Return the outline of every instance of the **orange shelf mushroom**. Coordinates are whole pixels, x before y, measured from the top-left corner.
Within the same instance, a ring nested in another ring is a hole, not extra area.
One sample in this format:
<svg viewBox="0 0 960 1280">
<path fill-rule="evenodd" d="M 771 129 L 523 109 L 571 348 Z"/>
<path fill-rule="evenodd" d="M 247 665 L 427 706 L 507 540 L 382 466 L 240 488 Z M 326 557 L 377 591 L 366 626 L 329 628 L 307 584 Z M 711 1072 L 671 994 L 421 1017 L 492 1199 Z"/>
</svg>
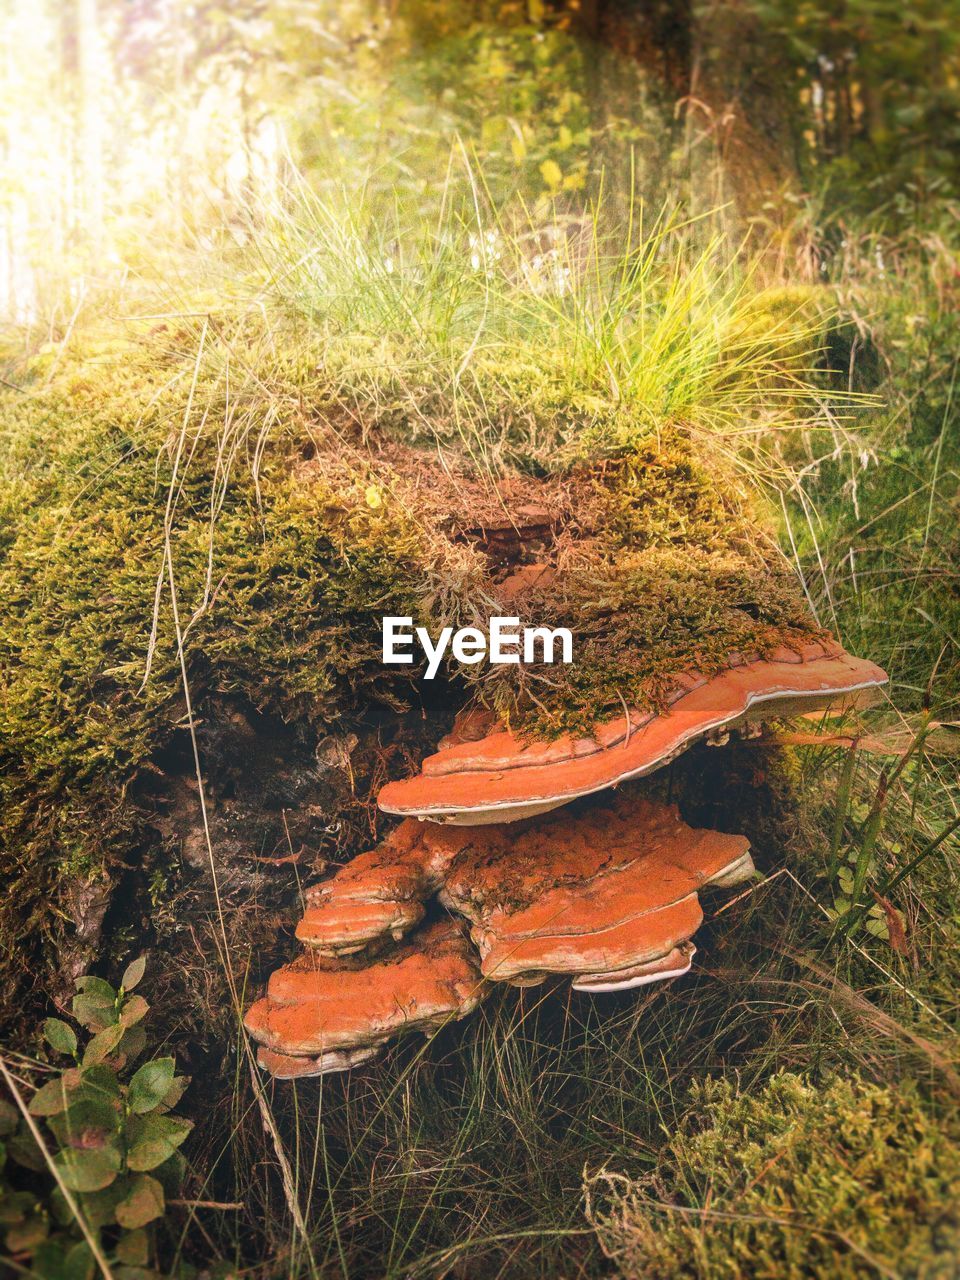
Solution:
<svg viewBox="0 0 960 1280">
<path fill-rule="evenodd" d="M 257 1063 L 277 1079 L 292 1079 L 336 1073 L 350 1070 L 377 1056 L 382 1046 L 376 1045 L 372 1047 L 346 1051 L 338 1051 L 315 1055 L 300 1055 L 280 1053 L 262 1046 L 257 1050 Z"/>
<path fill-rule="evenodd" d="M 245 1027 L 261 1046 L 257 1059 L 262 1067 L 283 1078 L 343 1071 L 373 1056 L 388 1040 L 407 1032 L 429 1030 L 470 1013 L 487 994 L 474 953 L 460 926 L 450 919 L 430 924 L 390 955 L 365 963 L 345 961 L 325 962 L 309 951 L 271 976 L 266 996 L 254 1003 L 245 1015 Z"/>
<path fill-rule="evenodd" d="M 346 956 L 357 952 L 379 939 L 391 936 L 397 940 L 423 919 L 424 904 L 434 891 L 440 869 L 448 859 L 449 833 L 416 823 L 401 823 L 375 850 L 357 856 L 339 870 L 334 878 L 306 890 L 306 909 L 295 936 L 323 956 Z"/>
<path fill-rule="evenodd" d="M 359 856 L 314 892 L 297 936 L 309 944 L 318 936 L 333 950 L 356 944 L 349 910 L 365 905 L 357 897 L 366 893 L 376 904 L 384 886 L 417 885 L 417 899 L 407 899 L 408 918 L 416 921 L 426 912 L 428 898 L 436 892 L 441 904 L 470 921 L 484 977 L 520 985 L 540 982 L 550 975 L 572 977 L 580 989 L 602 991 L 637 986 L 686 971 L 693 951 L 686 944 L 703 919 L 696 892 L 707 885 L 733 885 L 754 871 L 746 838 L 688 827 L 674 807 L 652 802 L 632 793 L 607 794 L 567 812 L 506 827 L 444 827 L 407 820 L 372 853 Z M 392 913 L 369 943 L 381 945 L 389 932 L 395 940 L 398 928 Z"/>
<path fill-rule="evenodd" d="M 645 775 L 663 766 L 698 740 L 761 721 L 822 709 L 866 705 L 888 678 L 876 664 L 849 656 L 838 644 L 813 642 L 798 651 L 781 648 L 765 659 L 731 657 L 729 668 L 709 679 L 693 672 L 678 680 L 662 714 L 634 711 L 598 727 L 591 738 L 562 737 L 548 742 L 524 742 L 507 730 L 497 730 L 477 739 L 449 743 L 424 760 L 420 775 L 384 785 L 377 798 L 381 809 L 394 815 L 423 817 L 434 822 L 467 825 L 507 823 L 554 809 L 575 799 Z"/>
<path fill-rule="evenodd" d="M 658 959 L 620 970 L 585 975 L 572 983 L 573 990 L 599 994 L 627 990 L 685 975 L 690 971 L 697 948 L 690 940 L 682 943 Z"/>
<path fill-rule="evenodd" d="M 306 890 L 306 910 L 296 929 L 296 938 L 322 956 L 336 957 L 354 954 L 390 940 L 398 941 L 423 919 L 428 900 L 433 896 L 453 858 L 470 843 L 471 833 L 468 828 L 454 828 L 408 820 L 398 825 L 373 851 L 356 856 L 328 880 Z"/>
<path fill-rule="evenodd" d="M 623 715 L 576 735 L 531 741 L 508 730 L 494 713 L 476 705 L 463 711 L 416 776 L 388 783 L 377 795 L 380 809 L 403 819 L 383 841 L 310 890 L 296 933 L 305 953 L 271 977 L 266 994 L 245 1015 L 262 1067 L 280 1079 L 345 1071 L 371 1059 L 394 1037 L 465 1017 L 498 982 L 519 987 L 555 980 L 591 996 L 627 990 L 685 975 L 696 953 L 693 937 L 703 920 L 700 892 L 745 881 L 755 871 L 746 837 L 689 827 L 674 807 L 644 798 L 625 783 L 656 771 L 700 739 L 721 743 L 732 729 L 749 733 L 760 721 L 867 705 L 886 682 L 885 672 L 822 636 L 781 562 L 740 546 L 752 539 L 735 493 L 716 488 L 680 433 L 662 433 L 619 467 L 567 475 L 552 485 L 525 482 L 491 495 L 458 476 L 450 497 L 433 501 L 425 487 L 411 496 L 434 512 L 451 545 L 468 546 L 486 587 L 482 606 L 572 623 L 587 610 L 583 660 L 592 664 L 543 708 L 545 719 L 569 710 L 568 724 L 590 724 L 574 716 L 596 693 L 605 706 L 634 655 L 636 687 L 654 689 L 657 710 L 623 704 Z M 525 688 L 509 686 L 523 708 Z"/>
<path fill-rule="evenodd" d="M 578 812 L 552 816 L 504 830 L 474 829 L 472 843 L 455 857 L 440 889 L 440 901 L 472 922 L 471 936 L 480 953 L 484 977 L 526 986 L 553 976 L 571 977 L 580 990 L 619 990 L 671 976 L 689 967 L 689 939 L 703 921 L 697 891 L 712 884 L 726 886 L 748 878 L 754 870 L 746 837 L 690 828 L 674 808 L 629 793 L 601 797 Z"/>
</svg>

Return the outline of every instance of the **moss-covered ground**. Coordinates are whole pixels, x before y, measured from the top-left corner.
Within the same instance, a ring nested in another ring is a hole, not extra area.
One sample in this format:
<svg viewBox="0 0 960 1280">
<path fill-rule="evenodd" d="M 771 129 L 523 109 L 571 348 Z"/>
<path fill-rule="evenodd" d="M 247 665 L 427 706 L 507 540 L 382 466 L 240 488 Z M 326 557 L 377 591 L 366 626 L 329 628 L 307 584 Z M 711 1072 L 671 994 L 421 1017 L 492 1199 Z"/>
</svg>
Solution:
<svg viewBox="0 0 960 1280">
<path fill-rule="evenodd" d="M 409 424 L 371 397 L 352 406 L 321 371 L 331 344 L 301 335 L 282 311 L 240 315 L 229 329 L 172 321 L 131 335 L 77 331 L 54 367 L 42 354 L 28 361 L 2 393 L 8 532 L 0 565 L 0 651 L 4 660 L 2 870 L 14 887 L 3 903 L 5 987 L 16 1004 L 23 984 L 50 988 L 79 886 L 100 881 L 103 906 L 120 871 L 142 862 L 151 827 L 177 826 L 166 758 L 193 722 L 213 733 L 225 698 L 241 713 L 272 716 L 317 740 L 381 721 L 388 737 L 426 694 L 421 671 L 381 665 L 380 618 L 408 614 L 432 631 L 494 611 L 495 580 L 531 561 L 557 568 L 555 582 L 518 605 L 531 623 L 573 626 L 578 653 L 571 669 L 446 666 L 439 681 L 452 708 L 467 680 L 511 722 L 533 733 L 583 729 L 631 704 L 653 705 L 683 669 L 719 670 L 730 652 L 762 652 L 820 633 L 786 562 L 749 505 L 745 483 L 715 451 L 710 474 L 705 439 L 678 422 L 651 427 L 644 417 L 595 396 L 594 423 L 616 416 L 619 434 L 583 458 L 579 432 L 548 392 L 513 402 L 518 389 L 481 370 L 473 376 L 474 444 L 498 428 L 511 461 L 477 460 L 469 440 L 445 439 L 458 406 L 448 389 L 417 409 L 434 448 L 410 442 Z M 525 414 L 538 420 L 538 445 L 508 424 Z M 530 546 L 523 532 L 531 505 L 544 510 Z M 544 460 L 548 441 L 567 444 L 551 465 Z M 536 369 L 533 352 L 522 349 L 516 365 Z M 332 850 L 340 858 L 352 851 L 349 839 Z M 265 358 L 267 340 L 285 356 Z"/>
</svg>

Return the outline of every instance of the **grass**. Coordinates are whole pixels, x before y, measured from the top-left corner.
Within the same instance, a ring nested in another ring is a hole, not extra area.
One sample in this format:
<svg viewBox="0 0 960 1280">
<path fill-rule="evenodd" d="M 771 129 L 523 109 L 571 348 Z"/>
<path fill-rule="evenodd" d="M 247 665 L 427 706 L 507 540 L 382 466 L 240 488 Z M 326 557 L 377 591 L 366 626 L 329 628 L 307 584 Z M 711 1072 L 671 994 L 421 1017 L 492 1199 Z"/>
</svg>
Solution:
<svg viewBox="0 0 960 1280">
<path fill-rule="evenodd" d="M 830 306 L 814 289 L 763 291 L 728 238 L 716 231 L 720 213 L 690 218 L 679 207 L 650 210 L 630 192 L 626 225 L 617 218 L 622 206 L 599 197 L 583 208 L 557 202 L 549 216 L 536 218 L 522 202 L 496 206 L 468 155 L 456 151 L 433 214 L 365 189 L 318 195 L 301 180 L 293 182 L 264 228 L 252 233 L 264 294 L 306 320 L 318 340 L 331 393 L 369 429 L 386 419 L 413 441 L 454 447 L 494 472 L 507 463 L 542 470 L 583 457 L 622 450 L 662 423 L 681 421 L 712 437 L 737 437 L 795 416 L 798 403 L 808 411 L 814 398 L 808 375 Z"/>
<path fill-rule="evenodd" d="M 256 240 L 228 314 L 145 321 L 147 341 L 89 356 L 82 331 L 31 363 L 5 406 L 3 502 L 22 530 L 0 542 L 8 614 L 8 689 L 7 866 L 43 874 L 10 894 L 18 947 L 59 882 L 127 858 L 133 909 L 107 922 L 114 946 L 137 927 L 173 957 L 152 998 L 172 1043 L 193 1057 L 192 1208 L 170 1227 L 167 1256 L 274 1276 L 584 1276 L 643 1273 L 654 1245 L 667 1273 L 747 1275 L 759 1255 L 773 1274 L 809 1274 L 809 1257 L 781 1227 L 785 1213 L 822 1232 L 825 1274 L 951 1274 L 955 1238 L 942 1187 L 958 1128 L 956 993 L 960 962 L 956 763 L 931 735 L 899 761 L 841 747 L 694 749 L 648 785 L 680 797 L 692 820 L 750 833 L 764 879 L 728 904 L 718 899 L 691 978 L 605 1002 L 543 990 L 501 994 L 464 1025 L 389 1050 L 378 1066 L 318 1084 L 270 1086 L 250 1071 L 231 1008 L 290 947 L 282 932 L 297 890 L 235 872 L 223 829 L 203 844 L 219 890 L 146 827 L 144 777 L 195 769 L 221 805 L 246 768 L 223 763 L 211 725 L 239 704 L 292 755 L 351 724 L 362 739 L 352 781 L 361 793 L 423 746 L 409 723 L 443 711 L 372 678 L 365 627 L 390 599 L 466 611 L 478 574 L 457 551 L 442 565 L 426 555 L 407 491 L 369 445 L 410 440 L 482 479 L 509 472 L 544 482 L 591 457 L 612 458 L 679 424 L 714 463 L 783 496 L 784 540 L 802 566 L 813 606 L 850 646 L 889 667 L 893 686 L 879 720 L 914 735 L 922 717 L 957 720 L 956 413 L 949 245 L 888 245 L 881 277 L 874 243 L 851 247 L 831 289 L 778 288 L 698 224 L 666 216 L 629 229 L 615 252 L 600 208 L 546 251 L 520 212 L 496 215 L 473 171 L 438 223 L 425 224 L 372 198 L 344 206 L 299 189 Z M 371 837 L 343 782 L 340 832 L 308 832 L 307 843 L 339 855 Z M 868 1105 L 905 1150 L 893 1173 L 858 1127 Z M 846 1177 L 870 1179 L 879 1227 L 854 1215 Z M 826 334 L 848 379 L 810 370 Z M 871 394 L 856 425 L 835 420 L 850 388 Z M 811 1152 L 830 1151 L 829 1176 L 809 1186 Z M 662 1222 L 679 1208 L 693 1210 L 697 1228 Z M 65 715 L 64 689 L 78 689 L 79 720 Z M 154 668 L 141 686 L 155 622 Z M 616 1198 L 598 1201 L 601 1170 Z M 273 814 L 296 815 L 282 791 Z"/>
<path fill-rule="evenodd" d="M 426 1052 L 414 1045 L 389 1052 L 383 1068 L 355 1080 L 276 1091 L 273 1103 L 291 1148 L 303 1152 L 303 1192 L 321 1274 L 430 1275 L 434 1274 L 591 1275 L 604 1272 L 600 1241 L 583 1227 L 582 1178 L 603 1168 L 640 1181 L 657 1169 L 664 1141 L 681 1123 L 696 1124 L 703 1107 L 687 1090 L 706 1076 L 724 1074 L 749 1098 L 758 1090 L 762 1117 L 763 1084 L 771 1072 L 786 1067 L 816 1080 L 857 1062 L 886 1079 L 917 1076 L 935 1097 L 944 1090 L 928 1046 L 914 1043 L 898 1021 L 914 1026 L 917 1010 L 901 1000 L 897 1018 L 882 1015 L 888 983 L 879 973 L 866 997 L 863 966 L 850 951 L 811 973 L 806 956 L 824 952 L 829 930 L 818 928 L 806 894 L 789 876 L 769 884 L 725 914 L 704 940 L 703 972 L 684 991 L 614 999 L 601 1006 L 581 998 L 535 992 L 498 1001 L 466 1026 L 442 1033 Z M 948 1087 L 931 1123 L 953 1132 L 956 1110 Z M 841 1140 L 859 1105 L 819 1120 Z M 247 1165 L 237 1171 L 235 1194 L 257 1195 L 258 1181 Z M 816 1208 L 829 1224 L 835 1209 L 825 1182 Z M 276 1201 L 257 1199 L 253 1217 L 271 1223 Z M 725 1176 L 720 1162 L 697 1170 L 704 1181 Z M 281 1242 L 269 1235 L 261 1247 L 272 1254 Z M 777 1213 L 775 1191 L 759 1212 Z M 721 1149 L 738 1165 L 730 1136 Z M 314 1161 L 317 1136 L 324 1145 L 322 1162 Z"/>
</svg>

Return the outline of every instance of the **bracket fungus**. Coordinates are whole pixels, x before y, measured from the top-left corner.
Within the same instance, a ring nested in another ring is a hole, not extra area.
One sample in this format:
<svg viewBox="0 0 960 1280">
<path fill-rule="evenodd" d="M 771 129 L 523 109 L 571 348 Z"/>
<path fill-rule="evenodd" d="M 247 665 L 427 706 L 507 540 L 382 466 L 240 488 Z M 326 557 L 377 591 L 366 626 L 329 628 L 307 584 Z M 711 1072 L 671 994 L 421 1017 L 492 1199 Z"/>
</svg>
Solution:
<svg viewBox="0 0 960 1280">
<path fill-rule="evenodd" d="M 370 900 L 374 913 L 385 885 L 391 893 L 401 883 L 418 896 L 405 899 L 406 915 L 414 929 L 434 893 L 445 907 L 470 921 L 484 977 L 524 985 L 553 975 L 574 977 L 583 989 L 611 990 L 675 975 L 689 967 L 688 940 L 703 919 L 696 892 L 707 885 L 730 886 L 751 875 L 753 865 L 745 837 L 689 828 L 674 808 L 631 794 L 608 793 L 566 812 L 512 826 L 446 827 L 406 820 L 374 851 L 356 858 L 313 892 L 297 936 L 312 946 L 321 937 L 328 954 L 358 945 L 350 911 Z M 402 931 L 392 910 L 382 917 L 380 933 L 366 938 L 372 954 Z"/>
<path fill-rule="evenodd" d="M 404 1032 L 429 1030 L 470 1013 L 486 995 L 474 953 L 460 926 L 450 919 L 431 923 L 393 953 L 364 963 L 347 960 L 325 962 L 309 951 L 270 976 L 266 996 L 255 1002 L 247 1012 L 244 1025 L 261 1047 L 257 1057 L 260 1065 L 281 1078 L 344 1071 L 371 1057 L 389 1040 Z"/>
<path fill-rule="evenodd" d="M 573 662 L 492 661 L 494 672 L 451 651 L 447 673 L 483 689 L 483 699 L 472 699 L 416 775 L 387 783 L 377 794 L 380 810 L 404 819 L 379 843 L 309 890 L 296 934 L 305 954 L 272 976 L 266 994 L 246 1015 L 262 1067 L 280 1079 L 344 1071 L 373 1057 L 395 1035 L 465 1017 L 494 986 L 564 982 L 587 995 L 626 991 L 679 977 L 691 970 L 705 887 L 732 887 L 754 873 L 747 837 L 687 826 L 676 808 L 619 785 L 655 772 L 700 739 L 721 747 L 733 731 L 752 737 L 766 720 L 868 704 L 887 678 L 879 666 L 850 656 L 816 624 L 788 568 L 756 536 L 739 496 L 696 462 L 686 439 L 660 436 L 629 460 L 487 494 L 461 477 L 452 488 L 417 482 L 410 504 L 433 512 L 441 539 L 430 546 L 443 564 L 464 562 L 472 618 L 494 620 L 571 628 L 577 639 Z"/>
<path fill-rule="evenodd" d="M 660 713 L 634 711 L 597 727 L 591 737 L 563 736 L 550 741 L 524 741 L 501 727 L 479 739 L 448 745 L 424 760 L 420 775 L 388 783 L 381 790 L 377 801 L 384 812 L 445 823 L 472 825 L 509 822 L 550 811 L 577 798 L 653 772 L 700 739 L 764 721 L 822 709 L 865 705 L 886 681 L 886 674 L 872 662 L 852 657 L 834 642 L 811 642 L 796 649 L 782 647 L 766 657 L 731 655 L 723 672 L 709 679 L 693 671 L 676 679 Z"/>
<path fill-rule="evenodd" d="M 380 1044 L 367 1048 L 343 1051 L 335 1051 L 314 1055 L 301 1055 L 280 1053 L 260 1045 L 257 1053 L 257 1064 L 278 1079 L 292 1079 L 310 1077 L 347 1071 L 377 1056 L 380 1051 Z"/>
<path fill-rule="evenodd" d="M 650 801 L 634 794 L 612 794 L 586 804 L 581 810 L 525 823 L 519 828 L 473 830 L 471 842 L 455 856 L 438 893 L 443 904 L 471 920 L 471 935 L 481 955 L 481 972 L 488 978 L 526 986 L 552 976 L 572 977 L 582 990 L 613 990 L 676 975 L 690 966 L 685 946 L 703 919 L 696 891 L 711 884 L 730 885 L 748 877 L 754 871 L 746 837 L 690 828 L 674 807 Z"/>
<path fill-rule="evenodd" d="M 246 1027 L 260 1044 L 258 1063 L 279 1079 L 346 1071 L 374 1056 L 394 1036 L 467 1016 L 497 981 L 518 987 L 563 980 L 585 995 L 624 991 L 687 974 L 696 951 L 692 938 L 704 919 L 698 891 L 710 886 L 730 888 L 754 872 L 747 837 L 691 828 L 673 807 L 616 787 L 660 768 L 700 738 L 721 746 L 734 730 L 751 737 L 763 720 L 866 704 L 887 679 L 880 667 L 849 655 L 830 639 L 773 648 L 765 657 L 733 653 L 712 677 L 691 668 L 671 679 L 655 710 L 625 709 L 623 716 L 596 726 L 590 735 L 527 741 L 505 729 L 491 710 L 467 707 L 417 776 L 388 784 L 379 793 L 380 808 L 405 818 L 382 842 L 307 891 L 305 911 L 295 933 L 307 952 L 271 977 L 267 994 L 247 1012 Z M 451 917 L 437 919 L 440 907 L 469 921 L 469 937 Z"/>
<path fill-rule="evenodd" d="M 620 970 L 584 975 L 572 983 L 573 990 L 599 994 L 627 990 L 684 975 L 690 971 L 697 949 L 691 940 L 679 944 L 669 952 L 658 959 Z"/>
<path fill-rule="evenodd" d="M 296 929 L 296 937 L 321 956 L 348 956 L 390 939 L 397 942 L 423 919 L 428 899 L 434 894 L 452 858 L 469 841 L 469 831 L 409 820 L 398 825 L 376 849 L 353 858 L 332 877 L 306 890 L 306 910 Z"/>
</svg>

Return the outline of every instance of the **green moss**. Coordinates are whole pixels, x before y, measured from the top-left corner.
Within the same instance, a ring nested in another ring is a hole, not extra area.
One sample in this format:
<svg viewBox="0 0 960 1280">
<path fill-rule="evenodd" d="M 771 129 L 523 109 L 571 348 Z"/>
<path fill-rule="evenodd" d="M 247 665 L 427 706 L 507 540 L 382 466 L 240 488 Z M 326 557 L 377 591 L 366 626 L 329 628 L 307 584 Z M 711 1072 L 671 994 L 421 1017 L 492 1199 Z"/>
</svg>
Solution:
<svg viewBox="0 0 960 1280">
<path fill-rule="evenodd" d="M 608 559 L 617 556 L 623 548 L 634 552 L 679 545 L 710 550 L 748 548 L 756 543 L 756 528 L 748 521 L 746 494 L 732 486 L 725 467 L 715 467 L 712 475 L 696 454 L 689 438 L 677 428 L 659 430 L 654 437 L 647 433 L 634 449 L 597 467 L 592 478 L 596 506 L 593 531 Z"/>
<path fill-rule="evenodd" d="M 693 668 L 710 677 L 724 669 L 731 653 L 767 655 L 781 645 L 798 646 L 824 634 L 811 616 L 800 586 L 751 509 L 751 503 L 718 462 L 710 472 L 685 433 L 674 427 L 646 437 L 637 449 L 581 473 L 575 504 L 580 513 L 579 541 L 561 540 L 556 581 L 521 598 L 517 606 L 530 625 L 568 626 L 574 637 L 574 662 L 569 665 L 480 669 L 481 691 L 517 729 L 537 735 L 588 731 L 595 722 L 622 714 L 624 704 L 646 708 L 662 707 L 679 674 Z"/>
<path fill-rule="evenodd" d="M 65 927 L 57 899 L 68 882 L 107 875 L 137 855 L 144 841 L 143 816 L 131 798 L 136 781 L 187 720 L 164 555 L 164 527 L 186 385 L 175 381 L 150 357 L 135 353 L 104 367 L 69 363 L 47 391 L 31 396 L 10 392 L 0 401 L 4 518 L 0 555 L 0 875 L 10 888 L 0 907 L 0 964 L 6 975 L 27 970 L 36 947 Z M 170 531 L 170 547 L 194 710 L 201 721 L 211 697 L 237 693 L 257 708 L 314 725 L 318 733 L 378 702 L 398 708 L 411 693 L 411 672 L 393 670 L 389 682 L 379 661 L 381 613 L 420 613 L 437 570 L 420 556 L 421 532 L 397 510 L 346 510 L 321 479 L 306 483 L 297 474 L 302 424 L 276 429 L 268 456 L 255 471 L 242 456 L 226 478 L 222 466 L 222 428 L 189 429 L 190 467 L 180 469 Z M 214 382 L 202 388 L 213 425 L 223 413 Z M 161 585 L 152 667 L 145 682 L 159 574 Z M 211 522 L 211 494 L 219 505 Z"/>
<path fill-rule="evenodd" d="M 721 669 L 731 650 L 762 652 L 816 630 L 775 552 L 765 551 L 747 501 L 678 427 L 642 428 L 638 416 L 598 394 L 571 403 L 547 361 L 492 367 L 478 361 L 469 395 L 496 435 L 515 442 L 494 469 L 463 440 L 438 459 L 437 441 L 457 429 L 456 397 L 435 391 L 418 406 L 427 449 L 410 443 L 409 404 L 357 395 L 350 414 L 335 371 L 318 365 L 313 339 L 242 317 L 230 333 L 199 335 L 189 320 L 164 323 L 143 343 L 103 342 L 36 363 L 25 392 L 5 391 L 0 402 L 0 695 L 0 874 L 16 885 L 0 906 L 1 964 L 20 968 L 31 941 L 41 946 L 67 928 L 60 895 L 72 881 L 108 876 L 140 859 L 152 840 L 136 799 L 139 783 L 187 725 L 165 549 L 168 542 L 193 708 L 200 722 L 224 696 L 320 735 L 370 719 L 375 708 L 403 711 L 414 701 L 419 670 L 381 665 L 380 619 L 385 614 L 412 615 L 435 635 L 443 624 L 473 622 L 491 605 L 486 589 L 493 566 L 466 528 L 505 508 L 492 476 L 507 473 L 519 508 L 544 493 L 562 514 L 556 539 L 544 552 L 561 569 L 553 586 L 523 599 L 523 611 L 535 624 L 570 625 L 576 638 L 576 664 L 549 672 L 447 663 L 449 680 L 480 679 L 486 695 L 520 728 L 549 735 L 661 700 L 674 674 L 694 664 L 707 673 Z M 543 442 L 615 419 L 636 444 L 585 463 L 555 454 L 543 468 Z M 521 561 L 542 554 L 521 546 Z"/>
<path fill-rule="evenodd" d="M 503 708 L 519 728 L 538 734 L 588 730 L 599 720 L 623 714 L 623 706 L 662 708 L 679 674 L 692 668 L 709 677 L 724 670 L 732 653 L 767 655 L 780 645 L 799 645 L 821 633 L 811 620 L 793 581 L 784 570 L 769 565 L 759 566 L 733 554 L 713 554 L 693 547 L 681 550 L 656 549 L 624 559 L 617 568 L 571 573 L 560 588 L 546 594 L 541 610 L 529 603 L 530 617 L 569 627 L 575 638 L 574 661 L 570 666 L 503 668 L 521 674 L 496 692 Z M 548 675 L 550 684 L 535 683 L 538 674 Z"/>
<path fill-rule="evenodd" d="M 878 1274 L 924 1278 L 954 1277 L 960 1249 L 960 1220 L 955 1189 L 960 1183 L 960 1149 L 956 1137 L 924 1109 L 912 1084 L 892 1088 L 869 1084 L 855 1075 L 814 1084 L 782 1072 L 755 1095 L 738 1094 L 730 1081 L 708 1082 L 693 1089 L 693 1107 L 661 1155 L 656 1173 L 641 1181 L 602 1176 L 592 1183 L 592 1213 L 605 1249 L 624 1276 L 781 1280 L 812 1276 L 855 1277 Z"/>
</svg>

